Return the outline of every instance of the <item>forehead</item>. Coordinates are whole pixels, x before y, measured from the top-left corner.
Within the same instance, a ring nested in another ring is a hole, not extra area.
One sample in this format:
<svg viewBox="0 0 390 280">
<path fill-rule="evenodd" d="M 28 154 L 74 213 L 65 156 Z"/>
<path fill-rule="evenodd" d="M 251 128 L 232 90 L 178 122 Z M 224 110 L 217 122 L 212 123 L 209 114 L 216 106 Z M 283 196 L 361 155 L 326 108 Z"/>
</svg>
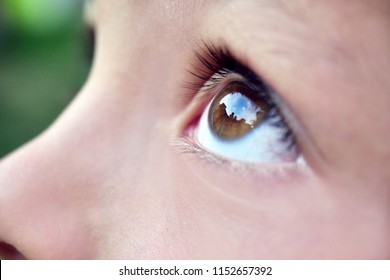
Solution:
<svg viewBox="0 0 390 280">
<path fill-rule="evenodd" d="M 119 7 L 121 13 L 127 12 L 136 13 L 147 14 L 158 11 L 154 16 L 173 16 L 173 14 L 168 14 L 163 12 L 169 12 L 190 14 L 193 16 L 199 16 L 203 11 L 212 10 L 216 12 L 225 6 L 231 6 L 244 8 L 248 8 L 245 12 L 252 13 L 260 13 L 270 8 L 291 17 L 298 19 L 306 19 L 311 12 L 320 12 L 325 15 L 330 16 L 338 15 L 342 17 L 346 17 L 352 13 L 362 15 L 369 18 L 372 14 L 381 15 L 387 15 L 390 11 L 390 1 L 384 0 L 356 0 L 352 1 L 346 0 L 248 0 L 244 1 L 236 0 L 215 0 L 211 1 L 203 0 L 189 0 L 185 1 L 181 0 L 119 0 L 115 1 L 95 0 L 86 0 L 87 6 L 92 7 L 99 6 L 107 12 L 112 12 L 114 7 Z"/>
<path fill-rule="evenodd" d="M 244 1 L 236 0 L 216 0 L 212 1 L 200 0 L 190 0 L 186 1 L 180 0 L 118 0 L 114 1 L 94 0 L 88 0 L 87 13 L 89 21 L 96 27 L 110 25 L 111 32 L 120 31 L 121 27 L 138 34 L 157 31 L 159 37 L 165 32 L 173 34 L 177 37 L 184 33 L 188 35 L 197 34 L 196 28 L 202 24 L 207 30 L 207 25 L 216 25 L 220 24 L 222 29 L 235 25 L 245 29 L 245 33 L 257 32 L 257 28 L 268 30 L 276 33 L 280 30 L 293 29 L 308 33 L 314 32 L 316 36 L 327 36 L 332 33 L 336 33 L 340 37 L 355 35 L 360 26 L 367 26 L 367 22 L 374 22 L 374 25 L 390 26 L 390 1 L 384 0 L 291 0 L 248 0 Z M 313 30 L 324 30 L 323 34 Z M 329 38 L 338 40 L 341 38 Z M 376 33 L 381 33 L 382 29 Z"/>
</svg>

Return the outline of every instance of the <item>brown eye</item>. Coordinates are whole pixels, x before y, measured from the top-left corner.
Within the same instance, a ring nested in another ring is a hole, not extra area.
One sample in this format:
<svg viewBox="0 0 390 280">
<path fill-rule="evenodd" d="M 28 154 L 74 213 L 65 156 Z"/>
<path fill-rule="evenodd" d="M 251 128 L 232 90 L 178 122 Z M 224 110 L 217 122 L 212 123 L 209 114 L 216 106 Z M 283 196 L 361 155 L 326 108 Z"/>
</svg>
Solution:
<svg viewBox="0 0 390 280">
<path fill-rule="evenodd" d="M 212 131 L 220 138 L 228 140 L 232 140 L 240 137 L 248 133 L 260 123 L 264 118 L 268 111 L 268 106 L 259 95 L 251 89 L 240 82 L 232 82 L 218 93 L 210 106 L 209 117 L 209 121 Z"/>
</svg>

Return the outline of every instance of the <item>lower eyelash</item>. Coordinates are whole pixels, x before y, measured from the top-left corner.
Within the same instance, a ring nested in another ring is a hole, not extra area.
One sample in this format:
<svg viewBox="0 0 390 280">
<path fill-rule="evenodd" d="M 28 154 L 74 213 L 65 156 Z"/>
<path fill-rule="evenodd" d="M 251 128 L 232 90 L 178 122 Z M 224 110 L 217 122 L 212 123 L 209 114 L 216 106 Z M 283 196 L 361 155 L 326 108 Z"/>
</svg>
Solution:
<svg viewBox="0 0 390 280">
<path fill-rule="evenodd" d="M 173 140 L 172 142 L 172 146 L 177 148 L 182 153 L 189 153 L 196 154 L 199 158 L 208 160 L 208 161 L 221 164 L 229 162 L 229 161 L 212 153 L 211 153 L 196 143 L 191 140 L 190 137 L 184 136 L 183 137 L 179 137 Z"/>
<path fill-rule="evenodd" d="M 196 155 L 195 159 L 199 159 L 203 162 L 207 162 L 211 164 L 219 167 L 222 165 L 235 172 L 239 172 L 243 171 L 250 172 L 256 177 L 261 176 L 261 178 L 268 177 L 273 179 L 276 178 L 281 178 L 285 177 L 286 181 L 291 176 L 303 176 L 307 177 L 311 172 L 303 158 L 300 156 L 296 163 L 275 164 L 271 163 L 267 164 L 262 163 L 259 169 L 259 164 L 229 160 L 214 154 L 204 149 L 204 148 L 192 141 L 191 137 L 179 137 L 172 140 L 171 146 L 181 154 L 192 154 Z"/>
</svg>

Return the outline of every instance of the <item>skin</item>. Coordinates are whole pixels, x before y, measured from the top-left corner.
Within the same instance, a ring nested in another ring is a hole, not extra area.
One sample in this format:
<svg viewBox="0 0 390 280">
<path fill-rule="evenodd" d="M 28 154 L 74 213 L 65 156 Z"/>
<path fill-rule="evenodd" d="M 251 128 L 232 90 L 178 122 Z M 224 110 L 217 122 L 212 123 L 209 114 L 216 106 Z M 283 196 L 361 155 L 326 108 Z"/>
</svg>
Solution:
<svg viewBox="0 0 390 280">
<path fill-rule="evenodd" d="M 95 0 L 89 6 L 88 19 L 96 31 L 97 39 L 94 63 L 89 79 L 75 100 L 51 127 L 40 136 L 0 161 L 0 240 L 8 258 L 24 257 L 31 259 L 351 259 L 390 259 L 390 98 L 390 1 L 381 0 L 211 1 L 111 1 Z M 205 40 L 219 46 L 227 46 L 232 54 L 243 59 L 249 68 L 268 82 L 279 95 L 284 105 L 284 111 L 306 164 L 302 169 L 298 164 L 270 163 L 248 164 L 216 159 L 197 152 L 189 152 L 180 139 L 204 108 L 194 92 L 184 95 L 182 83 L 191 79 L 187 71 L 196 61 L 194 51 Z M 11 244 L 15 249 L 6 248 L 5 244 Z"/>
</svg>

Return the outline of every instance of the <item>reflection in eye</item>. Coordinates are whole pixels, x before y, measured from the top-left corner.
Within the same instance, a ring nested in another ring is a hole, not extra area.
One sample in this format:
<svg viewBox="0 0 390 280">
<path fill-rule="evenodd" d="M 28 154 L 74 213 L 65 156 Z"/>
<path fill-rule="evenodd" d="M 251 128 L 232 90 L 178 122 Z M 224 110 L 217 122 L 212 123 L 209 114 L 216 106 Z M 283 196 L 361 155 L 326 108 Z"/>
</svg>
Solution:
<svg viewBox="0 0 390 280">
<path fill-rule="evenodd" d="M 266 103 L 250 89 L 241 83 L 236 82 L 231 84 L 221 91 L 212 103 L 210 107 L 209 117 L 209 121 L 212 131 L 214 131 L 216 135 L 223 139 L 234 139 L 244 135 L 257 126 L 262 120 L 268 111 L 268 107 Z"/>
<path fill-rule="evenodd" d="M 217 96 L 207 107 L 201 117 L 195 136 L 198 143 L 210 152 L 229 159 L 254 162 L 276 162 L 287 161 L 289 162 L 297 160 L 298 154 L 297 148 L 291 144 L 291 140 L 287 135 L 288 129 L 281 119 L 274 108 L 268 109 L 269 106 L 259 97 L 253 96 L 250 100 L 247 94 L 237 91 L 245 87 L 234 89 L 235 85 L 230 85 L 220 92 L 226 97 Z"/>
<path fill-rule="evenodd" d="M 215 96 L 202 113 L 198 124 L 194 131 L 194 140 L 203 148 L 209 152 L 227 159 L 257 163 L 276 162 L 292 162 L 297 161 L 300 155 L 292 133 L 280 112 L 278 104 L 274 99 L 274 93 L 249 69 L 238 62 L 228 53 L 220 51 L 208 46 L 206 55 L 198 57 L 202 63 L 210 72 L 209 76 L 203 71 L 194 75 L 203 82 L 202 89 L 211 94 L 215 88 L 227 83 Z"/>
</svg>

